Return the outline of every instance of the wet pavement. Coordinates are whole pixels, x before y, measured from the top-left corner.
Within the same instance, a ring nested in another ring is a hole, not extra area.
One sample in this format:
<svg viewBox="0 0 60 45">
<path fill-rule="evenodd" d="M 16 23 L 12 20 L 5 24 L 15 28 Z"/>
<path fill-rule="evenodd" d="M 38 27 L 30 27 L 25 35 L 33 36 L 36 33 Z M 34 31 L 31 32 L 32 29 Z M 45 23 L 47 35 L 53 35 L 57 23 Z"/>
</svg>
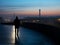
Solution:
<svg viewBox="0 0 60 45">
<path fill-rule="evenodd" d="M 0 25 L 0 45 L 53 45 L 53 42 L 44 35 L 38 32 L 36 32 L 32 30 L 26 28 L 20 27 L 19 29 L 19 33 L 18 31 L 19 36 L 18 43 L 15 43 L 15 30 L 14 26 L 9 26 L 5 25 L 7 26 Z M 17 41 L 16 40 L 16 42 L 17 42 Z"/>
</svg>

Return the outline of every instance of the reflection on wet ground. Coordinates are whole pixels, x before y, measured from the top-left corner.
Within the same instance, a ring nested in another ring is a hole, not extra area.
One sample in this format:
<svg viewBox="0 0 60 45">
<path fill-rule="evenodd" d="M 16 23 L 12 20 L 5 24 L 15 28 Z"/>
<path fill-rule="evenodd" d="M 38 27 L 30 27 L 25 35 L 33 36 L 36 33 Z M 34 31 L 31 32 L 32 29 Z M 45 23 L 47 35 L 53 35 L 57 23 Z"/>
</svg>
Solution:
<svg viewBox="0 0 60 45">
<path fill-rule="evenodd" d="M 0 29 L 0 45 L 15 45 L 15 37 L 14 26 L 13 27 L 11 26 L 2 26 L 1 24 Z"/>
<path fill-rule="evenodd" d="M 0 45 L 53 45 L 53 44 L 50 39 L 49 39 L 44 35 L 40 34 L 42 33 L 36 32 L 34 31 L 26 28 L 20 27 L 19 29 L 19 33 L 18 31 L 19 36 L 18 43 L 15 44 L 15 30 L 14 26 L 6 26 L 0 25 Z"/>
<path fill-rule="evenodd" d="M 20 40 L 21 44 L 26 45 L 53 45 L 53 44 L 50 39 L 49 39 L 44 35 L 42 34 L 29 29 L 24 28 L 20 28 Z"/>
</svg>

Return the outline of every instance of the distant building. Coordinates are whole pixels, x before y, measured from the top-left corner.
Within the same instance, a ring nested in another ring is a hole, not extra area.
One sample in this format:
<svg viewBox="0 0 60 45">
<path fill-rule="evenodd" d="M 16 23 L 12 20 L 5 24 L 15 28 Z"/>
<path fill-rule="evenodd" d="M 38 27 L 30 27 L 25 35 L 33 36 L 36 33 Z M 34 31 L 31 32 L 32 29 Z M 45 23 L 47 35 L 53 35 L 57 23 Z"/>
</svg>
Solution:
<svg viewBox="0 0 60 45">
<path fill-rule="evenodd" d="M 41 9 L 39 9 L 39 18 L 41 15 Z"/>
</svg>

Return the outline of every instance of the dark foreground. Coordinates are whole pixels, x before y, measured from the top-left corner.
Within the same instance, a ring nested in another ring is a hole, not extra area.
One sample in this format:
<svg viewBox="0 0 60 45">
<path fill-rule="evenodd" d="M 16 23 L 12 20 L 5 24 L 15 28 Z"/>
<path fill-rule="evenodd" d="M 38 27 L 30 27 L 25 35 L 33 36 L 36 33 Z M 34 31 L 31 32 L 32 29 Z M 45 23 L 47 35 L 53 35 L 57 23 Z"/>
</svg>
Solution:
<svg viewBox="0 0 60 45">
<path fill-rule="evenodd" d="M 33 29 L 33 30 L 41 33 L 46 36 L 53 41 L 56 45 L 60 45 L 60 28 L 54 26 L 43 24 L 33 23 L 29 23 L 25 22 L 27 23 L 24 22 L 21 26 L 22 26 L 26 28 Z"/>
<path fill-rule="evenodd" d="M 0 25 L 0 45 L 53 45 L 54 43 L 44 35 L 39 32 L 38 32 L 34 30 L 22 27 L 19 28 L 19 33 L 18 31 L 19 37 L 18 41 L 17 39 L 15 44 L 15 30 L 14 26 L 2 25 Z"/>
<path fill-rule="evenodd" d="M 20 26 L 19 30 L 18 34 L 19 32 L 19 39 L 15 41 L 15 32 L 14 29 L 15 31 L 14 26 L 9 26 L 5 25 L 7 26 L 0 25 L 0 45 L 60 45 L 60 28 L 54 26 L 42 24 L 32 23 L 25 23 L 24 21 L 24 23 L 20 25 L 25 28 L 21 28 Z M 15 42 L 16 42 L 16 43 L 15 44 Z"/>
</svg>

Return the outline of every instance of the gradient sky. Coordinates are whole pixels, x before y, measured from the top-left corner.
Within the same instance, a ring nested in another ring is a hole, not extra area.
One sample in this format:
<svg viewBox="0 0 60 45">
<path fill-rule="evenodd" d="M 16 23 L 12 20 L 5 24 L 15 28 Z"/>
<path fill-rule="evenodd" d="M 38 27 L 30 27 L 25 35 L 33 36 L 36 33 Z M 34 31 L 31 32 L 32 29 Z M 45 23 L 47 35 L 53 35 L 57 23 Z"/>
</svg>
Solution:
<svg viewBox="0 0 60 45">
<path fill-rule="evenodd" d="M 14 13 L 19 14 L 28 14 L 26 15 L 31 14 L 37 15 L 38 14 L 38 10 L 41 9 L 41 13 L 44 15 L 51 14 L 60 14 L 60 0 L 0 0 L 0 14 L 10 14 Z"/>
</svg>

